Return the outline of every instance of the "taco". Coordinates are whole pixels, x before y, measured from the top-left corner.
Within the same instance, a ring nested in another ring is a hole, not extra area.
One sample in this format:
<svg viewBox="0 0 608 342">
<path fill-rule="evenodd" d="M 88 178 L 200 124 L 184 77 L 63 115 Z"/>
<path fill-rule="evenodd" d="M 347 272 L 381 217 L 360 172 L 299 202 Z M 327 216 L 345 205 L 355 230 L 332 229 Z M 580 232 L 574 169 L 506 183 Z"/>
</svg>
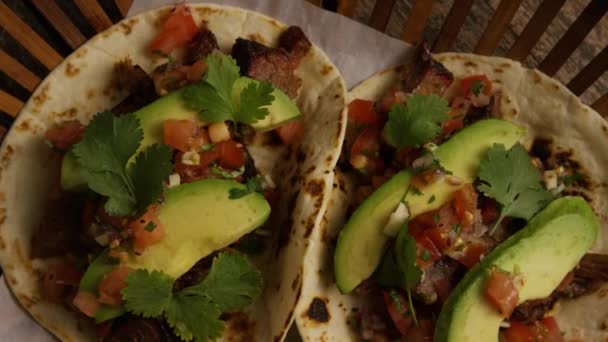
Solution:
<svg viewBox="0 0 608 342">
<path fill-rule="evenodd" d="M 296 310 L 296 323 L 304 340 L 342 341 L 347 340 L 394 341 L 605 341 L 608 337 L 603 325 L 608 314 L 608 252 L 606 204 L 607 161 L 608 123 L 559 83 L 536 70 L 530 70 L 516 62 L 502 58 L 453 53 L 432 55 L 423 47 L 418 48 L 413 63 L 377 74 L 353 89 L 348 95 L 349 122 L 332 194 L 323 224 L 315 229 L 307 255 L 302 298 Z"/>
<path fill-rule="evenodd" d="M 20 304 L 41 325 L 62 341 L 146 341 L 189 340 L 282 341 L 289 327 L 300 292 L 303 249 L 300 232 L 315 222 L 328 200 L 323 191 L 331 186 L 346 122 L 344 107 L 345 89 L 339 73 L 322 51 L 311 43 L 300 28 L 288 26 L 264 15 L 233 7 L 183 4 L 151 11 L 126 19 L 89 41 L 68 58 L 44 80 L 22 111 L 1 147 L 0 188 L 1 195 L 0 260 L 8 286 Z"/>
</svg>

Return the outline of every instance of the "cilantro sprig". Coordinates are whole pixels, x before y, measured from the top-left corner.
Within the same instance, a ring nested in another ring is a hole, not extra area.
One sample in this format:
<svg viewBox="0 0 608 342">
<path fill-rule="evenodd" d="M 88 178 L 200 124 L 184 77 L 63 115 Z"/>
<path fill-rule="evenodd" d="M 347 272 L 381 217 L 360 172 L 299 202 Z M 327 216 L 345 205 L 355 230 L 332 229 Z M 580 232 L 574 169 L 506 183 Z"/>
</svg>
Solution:
<svg viewBox="0 0 608 342">
<path fill-rule="evenodd" d="M 263 193 L 262 178 L 259 176 L 257 176 L 252 178 L 247 181 L 245 189 L 237 188 L 233 188 L 229 190 L 229 199 L 238 199 L 243 197 L 251 193 L 256 193 L 254 192 Z"/>
<path fill-rule="evenodd" d="M 542 185 L 540 181 L 541 177 L 539 172 L 534 166 L 527 152 L 521 144 L 517 144 L 507 151 L 503 144 L 494 144 L 488 151 L 486 157 L 481 160 L 479 171 L 480 184 L 477 189 L 487 196 L 495 199 L 502 206 L 499 218 L 491 232 L 491 234 L 505 217 L 515 217 L 528 220 L 546 205 L 552 198 L 551 194 Z"/>
<path fill-rule="evenodd" d="M 136 211 L 142 211 L 159 197 L 163 189 L 162 182 L 171 172 L 173 167 L 171 163 L 172 156 L 171 151 L 167 146 L 156 144 L 148 147 L 137 155 L 133 163 L 128 163 L 140 146 L 143 139 L 143 132 L 138 119 L 133 113 L 117 117 L 110 112 L 102 112 L 95 116 L 85 130 L 82 140 L 73 147 L 72 151 L 81 167 L 85 178 L 90 189 L 109 198 L 104 207 L 110 215 L 119 216 L 129 215 Z"/>
<path fill-rule="evenodd" d="M 449 118 L 448 114 L 450 110 L 447 100 L 435 94 L 429 95 L 413 95 L 408 98 L 406 104 L 397 104 L 392 107 L 389 113 L 389 118 L 385 128 L 386 139 L 389 144 L 397 148 L 401 148 L 407 146 L 414 147 L 418 147 L 434 139 L 441 132 L 441 123 Z"/>
<path fill-rule="evenodd" d="M 147 318 L 164 316 L 167 321 L 177 335 L 184 340 L 206 341 L 220 337 L 225 323 L 219 319 L 221 313 L 238 309 L 249 304 L 262 293 L 262 278 L 260 272 L 253 267 L 241 253 L 220 253 L 213 261 L 210 272 L 204 280 L 196 285 L 188 287 L 174 293 L 172 289 L 175 280 L 170 276 L 157 271 L 138 270 L 130 274 L 126 279 L 127 287 L 121 291 L 125 304 L 125 308 L 131 313 Z"/>
<path fill-rule="evenodd" d="M 204 122 L 210 123 L 228 121 L 239 122 L 247 124 L 252 124 L 265 118 L 269 113 L 267 106 L 271 104 L 274 99 L 272 86 L 267 82 L 251 80 L 240 93 L 238 102 L 233 96 L 233 90 L 235 83 L 240 76 L 239 67 L 233 58 L 217 51 L 204 58 L 208 68 L 203 80 L 185 89 L 183 96 L 188 106 L 194 110 L 198 111 L 201 118 Z"/>
</svg>

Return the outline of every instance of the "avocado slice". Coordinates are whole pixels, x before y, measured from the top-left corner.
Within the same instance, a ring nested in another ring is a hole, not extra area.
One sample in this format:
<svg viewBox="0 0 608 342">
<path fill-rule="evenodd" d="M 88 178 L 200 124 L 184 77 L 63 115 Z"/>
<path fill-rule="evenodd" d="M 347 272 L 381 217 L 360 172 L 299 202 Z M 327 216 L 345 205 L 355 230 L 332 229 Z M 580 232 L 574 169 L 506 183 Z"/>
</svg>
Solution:
<svg viewBox="0 0 608 342">
<path fill-rule="evenodd" d="M 370 277 L 380 262 L 386 244 L 389 238 L 383 231 L 391 213 L 395 210 L 403 198 L 409 186 L 412 173 L 408 171 L 401 171 L 381 186 L 358 207 L 342 230 L 339 236 L 334 256 L 334 271 L 338 288 L 343 294 L 351 291 L 364 280 Z"/>
<path fill-rule="evenodd" d="M 194 120 L 200 122 L 198 113 L 190 109 L 185 103 L 182 94 L 186 88 L 182 88 L 158 99 L 152 103 L 140 109 L 134 113 L 140 121 L 140 125 L 143 130 L 143 140 L 136 154 L 151 145 L 163 142 L 163 122 L 168 119 L 187 120 Z M 285 93 L 275 88 L 272 93 L 275 99 L 268 107 L 269 113 L 264 119 L 252 124 L 254 130 L 265 131 L 273 129 L 287 122 L 303 116 L 295 104 Z M 64 157 L 61 168 L 60 183 L 63 190 L 74 191 L 86 188 L 86 182 L 82 176 L 78 163 L 74 155 L 67 153 Z M 245 77 L 239 77 L 233 85 L 233 99 L 237 105 L 240 100 L 240 92 L 249 84 L 258 81 Z"/>
<path fill-rule="evenodd" d="M 434 342 L 498 341 L 499 327 L 503 318 L 493 306 L 484 298 L 484 287 L 493 266 L 513 273 L 518 272 L 523 276 L 523 286 L 519 291 L 519 303 L 532 299 L 544 298 L 550 295 L 569 271 L 574 268 L 596 239 L 598 230 L 598 221 L 588 204 L 580 197 L 565 197 L 555 200 L 528 222 L 526 227 L 506 240 L 467 273 L 454 290 L 442 308 L 435 330 Z"/>
<path fill-rule="evenodd" d="M 524 133 L 523 129 L 516 125 L 507 121 L 495 119 L 488 119 L 479 121 L 461 130 L 434 151 L 435 158 L 440 162 L 441 166 L 463 181 L 462 184 L 456 185 L 450 184 L 446 178 L 418 189 L 410 189 L 405 196 L 411 219 L 423 213 L 440 208 L 452 198 L 452 194 L 468 183 L 472 183 L 477 177 L 480 162 L 487 150 L 494 144 L 503 144 L 507 150 L 516 143 Z"/>
<path fill-rule="evenodd" d="M 271 94 L 274 98 L 273 102 L 269 105 L 262 108 L 268 108 L 269 114 L 264 119 L 250 125 L 257 131 L 265 132 L 276 128 L 288 122 L 302 117 L 302 114 L 296 105 L 287 95 L 275 87 Z M 246 77 L 240 77 L 234 83 L 232 92 L 233 100 L 236 105 L 240 105 L 240 95 L 243 89 L 250 84 L 260 83 L 259 81 Z"/>
<path fill-rule="evenodd" d="M 246 190 L 245 185 L 230 180 L 210 179 L 204 179 L 192 183 L 180 185 L 165 192 L 165 200 L 159 210 L 158 218 L 166 233 L 165 237 L 159 242 L 146 248 L 141 255 L 131 256 L 125 265 L 136 269 L 141 268 L 162 271 L 176 279 L 186 272 L 198 261 L 213 252 L 229 245 L 261 225 L 266 221 L 270 213 L 270 206 L 260 193 L 252 193 L 237 199 L 230 199 L 229 194 L 232 189 Z"/>
</svg>

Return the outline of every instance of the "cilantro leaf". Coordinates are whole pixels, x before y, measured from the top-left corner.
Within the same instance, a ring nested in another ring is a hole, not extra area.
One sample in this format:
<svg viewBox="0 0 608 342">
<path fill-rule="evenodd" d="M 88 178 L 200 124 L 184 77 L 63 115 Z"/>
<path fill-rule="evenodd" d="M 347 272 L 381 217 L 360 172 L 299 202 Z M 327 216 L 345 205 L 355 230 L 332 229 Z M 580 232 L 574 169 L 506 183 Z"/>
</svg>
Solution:
<svg viewBox="0 0 608 342">
<path fill-rule="evenodd" d="M 413 95 L 408 98 L 406 104 L 398 104 L 394 105 L 389 113 L 389 119 L 385 127 L 386 133 L 386 138 L 389 144 L 397 148 L 401 148 L 405 146 L 417 147 L 435 138 L 441 132 L 441 123 L 449 118 L 448 114 L 450 110 L 447 100 L 435 94 L 429 95 Z"/>
<path fill-rule="evenodd" d="M 240 69 L 235 60 L 230 56 L 218 52 L 214 52 L 204 59 L 208 67 L 207 71 L 204 77 L 204 81 L 215 89 L 220 97 L 227 103 L 232 104 L 232 89 L 235 81 L 240 75 Z"/>
<path fill-rule="evenodd" d="M 264 107 L 271 104 L 275 97 L 271 94 L 273 91 L 273 87 L 267 82 L 260 81 L 258 82 L 252 82 L 243 89 L 240 95 L 240 100 L 239 109 L 233 114 L 236 121 L 248 124 L 252 124 L 265 118 L 269 113 L 269 109 Z"/>
<path fill-rule="evenodd" d="M 166 319 L 170 326 L 174 328 L 174 332 L 181 338 L 186 341 L 191 340 L 205 342 L 211 339 L 213 340 L 221 336 L 224 328 L 224 323 L 218 318 L 221 313 L 218 305 L 212 302 L 204 296 L 186 295 L 182 293 L 178 293 L 170 303 L 166 311 Z"/>
<path fill-rule="evenodd" d="M 501 214 L 495 226 L 496 228 L 504 217 L 515 217 L 528 220 L 548 203 L 553 196 L 540 184 L 541 177 L 539 172 L 534 166 L 527 152 L 521 144 L 517 144 L 507 151 L 503 144 L 494 144 L 488 151 L 486 157 L 480 161 L 479 178 L 482 182 L 477 188 L 487 196 L 493 198 L 502 205 Z"/>
<path fill-rule="evenodd" d="M 412 300 L 411 291 L 412 287 L 416 285 L 420 280 L 422 276 L 422 271 L 416 262 L 418 250 L 416 240 L 409 234 L 407 224 L 400 231 L 397 237 L 394 248 L 397 264 L 400 270 L 402 280 L 401 285 L 407 292 L 409 304 L 415 324 L 418 324 Z"/>
<path fill-rule="evenodd" d="M 262 288 L 262 278 L 261 273 L 250 264 L 245 256 L 239 253 L 223 253 L 214 258 L 210 272 L 204 280 L 197 285 L 184 289 L 184 293 L 194 293 L 203 294 L 209 298 L 213 303 L 217 304 L 222 312 L 236 310 L 250 303 L 261 294 Z"/>
<path fill-rule="evenodd" d="M 479 80 L 474 80 L 471 86 L 471 90 L 474 95 L 477 96 L 485 90 L 485 86 L 483 82 Z"/>
<path fill-rule="evenodd" d="M 135 198 L 130 180 L 123 174 L 115 173 L 106 171 L 98 172 L 83 168 L 82 173 L 87 182 L 90 189 L 99 194 L 108 197 L 108 199 L 104 206 L 107 213 L 116 216 L 122 216 L 130 214 L 135 208 Z"/>
<path fill-rule="evenodd" d="M 238 199 L 247 195 L 251 193 L 257 192 L 261 193 L 263 190 L 261 177 L 257 176 L 252 178 L 247 181 L 245 189 L 237 188 L 233 188 L 229 190 L 229 199 Z"/>
<path fill-rule="evenodd" d="M 121 291 L 125 304 L 127 310 L 137 315 L 143 316 L 144 318 L 157 317 L 167 310 L 172 300 L 172 291 L 174 279 L 168 275 L 157 271 L 150 272 L 146 270 L 139 269 L 129 274 L 126 279 L 127 287 Z"/>
<path fill-rule="evenodd" d="M 213 86 L 205 82 L 199 82 L 184 89 L 183 95 L 186 102 L 191 109 L 198 111 L 200 116 L 203 121 L 208 123 L 221 122 L 228 120 L 232 117 L 233 110 L 232 101 L 228 102 L 221 97 L 221 96 Z"/>
<path fill-rule="evenodd" d="M 169 177 L 173 170 L 173 166 L 171 162 L 172 156 L 172 150 L 166 145 L 155 144 L 148 147 L 137 155 L 135 162 L 129 169 L 129 176 L 133 183 L 136 201 L 138 210 L 142 211 L 149 205 L 155 202 L 160 196 L 163 189 L 162 182 Z"/>
</svg>

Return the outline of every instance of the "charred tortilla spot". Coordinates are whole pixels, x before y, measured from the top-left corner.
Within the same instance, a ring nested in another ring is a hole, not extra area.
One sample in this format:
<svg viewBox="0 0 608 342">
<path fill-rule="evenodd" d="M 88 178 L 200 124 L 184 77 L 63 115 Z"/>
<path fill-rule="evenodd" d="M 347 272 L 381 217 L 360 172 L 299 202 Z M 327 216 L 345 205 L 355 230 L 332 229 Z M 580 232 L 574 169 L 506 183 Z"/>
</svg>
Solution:
<svg viewBox="0 0 608 342">
<path fill-rule="evenodd" d="M 5 152 L 1 159 L 2 165 L 2 166 L 6 168 L 8 165 L 8 163 L 12 157 L 15 151 L 13 146 L 9 145 L 7 145 L 5 151 Z"/>
<path fill-rule="evenodd" d="M 249 39 L 262 44 L 266 44 L 266 43 L 263 37 L 258 33 L 252 33 L 251 35 L 250 33 L 248 37 Z"/>
<path fill-rule="evenodd" d="M 81 58 L 85 56 L 86 52 L 88 51 L 85 47 L 81 48 L 76 51 L 74 56 L 77 58 Z"/>
<path fill-rule="evenodd" d="M 35 105 L 40 107 L 43 106 L 48 99 L 49 83 L 44 84 L 38 93 L 38 94 L 33 97 L 33 101 Z"/>
<path fill-rule="evenodd" d="M 6 275 L 6 276 L 8 280 L 11 285 L 11 286 L 15 286 L 17 285 L 17 281 L 16 278 L 11 275 Z"/>
<path fill-rule="evenodd" d="M 598 292 L 598 296 L 599 298 L 603 298 L 607 296 L 608 296 L 608 288 L 604 288 L 599 291 Z"/>
<path fill-rule="evenodd" d="M 75 106 L 64 111 L 56 113 L 52 113 L 51 115 L 53 118 L 62 120 L 69 119 L 74 119 L 77 115 L 77 108 L 76 110 Z"/>
<path fill-rule="evenodd" d="M 300 283 L 301 271 L 297 273 L 297 275 L 292 282 L 291 286 L 292 290 L 294 290 L 295 291 L 299 284 Z"/>
<path fill-rule="evenodd" d="M 245 313 L 239 312 L 227 314 L 225 318 L 226 324 L 225 334 L 224 338 L 229 341 L 253 341 L 255 338 L 254 330 L 255 332 L 255 322 L 249 319 L 249 317 Z"/>
<path fill-rule="evenodd" d="M 320 71 L 321 75 L 325 76 L 329 74 L 333 69 L 334 68 L 330 65 L 326 65 L 328 64 L 324 65 Z"/>
<path fill-rule="evenodd" d="M 310 319 L 320 323 L 325 323 L 330 320 L 330 316 L 326 306 L 327 299 L 322 299 L 316 296 L 312 301 L 305 315 Z"/>
<path fill-rule="evenodd" d="M 306 170 L 305 174 L 307 175 L 313 172 L 315 172 L 313 171 L 317 168 L 315 167 L 317 166 L 313 165 L 308 169 Z"/>
<path fill-rule="evenodd" d="M 500 66 L 500 67 L 505 68 L 509 68 L 511 65 L 508 63 L 502 63 Z"/>
<path fill-rule="evenodd" d="M 341 94 L 335 94 L 334 97 L 334 99 L 338 99 L 341 98 Z"/>
<path fill-rule="evenodd" d="M 476 67 L 477 65 L 476 63 L 469 61 L 467 61 L 464 65 L 468 67 Z"/>
<path fill-rule="evenodd" d="M 503 73 L 503 70 L 500 68 L 495 68 L 494 71 L 496 73 Z"/>
<path fill-rule="evenodd" d="M 76 67 L 75 65 L 70 62 L 66 63 L 65 74 L 68 77 L 72 77 L 76 76 L 80 72 L 80 68 Z"/>
<path fill-rule="evenodd" d="M 31 128 L 31 121 L 29 118 L 25 118 L 16 128 L 20 131 L 29 131 Z"/>
<path fill-rule="evenodd" d="M 125 35 L 129 35 L 132 31 L 133 27 L 138 21 L 136 18 L 132 18 L 131 20 L 125 21 L 120 24 L 120 27 L 123 31 Z"/>
<path fill-rule="evenodd" d="M 307 224 L 305 229 L 304 238 L 308 238 L 311 234 L 314 229 L 314 220 L 310 218 Z"/>
<path fill-rule="evenodd" d="M 306 188 L 306 192 L 310 194 L 310 195 L 314 197 L 320 195 L 324 188 L 324 184 L 322 180 L 313 180 L 308 183 L 308 184 Z"/>
<path fill-rule="evenodd" d="M 606 125 L 602 125 L 602 128 L 603 132 L 608 134 L 608 127 Z"/>
<path fill-rule="evenodd" d="M 94 89 L 90 89 L 88 90 L 87 91 L 87 95 L 86 95 L 89 100 L 93 98 L 94 96 L 95 98 L 96 92 Z"/>
</svg>

